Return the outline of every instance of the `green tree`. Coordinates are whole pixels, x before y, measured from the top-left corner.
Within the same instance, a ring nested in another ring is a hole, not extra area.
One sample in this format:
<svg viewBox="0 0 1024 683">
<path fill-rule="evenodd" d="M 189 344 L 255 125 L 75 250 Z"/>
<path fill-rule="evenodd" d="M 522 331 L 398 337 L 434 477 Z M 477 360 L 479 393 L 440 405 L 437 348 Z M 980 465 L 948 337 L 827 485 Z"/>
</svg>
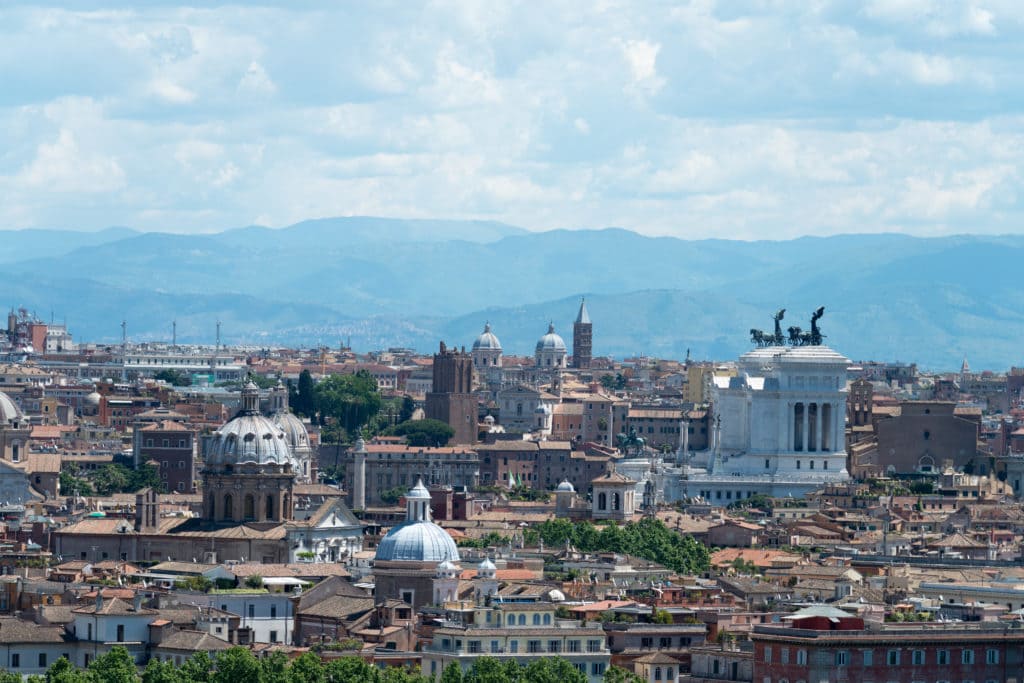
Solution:
<svg viewBox="0 0 1024 683">
<path fill-rule="evenodd" d="M 603 683 L 645 683 L 640 677 L 625 669 L 617 666 L 612 665 L 607 668 L 602 679 Z"/>
<path fill-rule="evenodd" d="M 128 469 L 118 464 L 106 464 L 95 472 L 92 477 L 92 482 L 97 493 L 102 496 L 109 495 L 116 492 L 121 492 L 127 490 L 129 480 Z"/>
<path fill-rule="evenodd" d="M 200 651 L 188 658 L 183 664 L 180 671 L 183 682 L 194 683 L 210 683 L 213 675 L 213 662 L 208 652 Z"/>
<path fill-rule="evenodd" d="M 261 668 L 259 662 L 248 649 L 241 647 L 234 647 L 218 654 L 216 661 L 216 669 L 212 678 L 212 683 L 257 683 L 260 679 Z"/>
<path fill-rule="evenodd" d="M 422 419 L 403 422 L 388 430 L 388 434 L 399 436 L 404 436 L 410 445 L 420 447 L 436 447 L 446 445 L 454 434 L 454 429 L 446 423 L 435 419 Z"/>
<path fill-rule="evenodd" d="M 350 435 L 359 427 L 366 424 L 380 410 L 381 400 L 376 381 L 373 377 L 363 370 L 351 375 L 330 375 L 317 384 L 314 391 L 316 408 L 320 415 L 322 425 L 330 417 Z"/>
<path fill-rule="evenodd" d="M 76 493 L 82 496 L 89 496 L 93 495 L 94 491 L 93 487 L 86 479 L 77 477 L 72 465 L 65 465 L 60 472 L 59 479 L 60 487 L 62 495 L 73 495 Z"/>
<path fill-rule="evenodd" d="M 440 683 L 463 683 L 463 676 L 461 667 L 458 663 L 453 661 L 446 666 L 443 671 L 440 679 Z"/>
<path fill-rule="evenodd" d="M 45 677 L 46 683 L 93 683 L 92 676 L 78 669 L 65 657 L 61 657 L 52 664 L 47 670 Z"/>
<path fill-rule="evenodd" d="M 263 582 L 263 577 L 257 574 L 253 574 L 255 575 L 250 575 L 245 578 L 244 583 L 246 587 L 256 589 L 260 589 L 264 587 Z"/>
<path fill-rule="evenodd" d="M 259 683 L 289 683 L 288 668 L 288 658 L 286 654 L 280 651 L 276 651 L 258 660 L 260 667 Z"/>
<path fill-rule="evenodd" d="M 398 422 L 401 423 L 411 420 L 416 408 L 416 404 L 413 398 L 407 394 L 402 397 L 398 415 Z"/>
<path fill-rule="evenodd" d="M 375 683 L 378 679 L 377 670 L 360 657 L 344 657 L 329 662 L 325 668 L 327 683 Z"/>
<path fill-rule="evenodd" d="M 88 667 L 88 671 L 99 681 L 106 683 L 136 683 L 139 679 L 135 662 L 126 648 L 122 646 L 114 646 L 109 652 L 96 658 Z"/>
<path fill-rule="evenodd" d="M 154 465 L 148 463 L 144 463 L 134 470 L 127 470 L 128 483 L 124 492 L 135 492 L 148 487 L 160 492 L 165 492 L 165 487 L 160 478 L 159 471 Z"/>
<path fill-rule="evenodd" d="M 525 668 L 524 679 L 532 683 L 588 683 L 587 675 L 575 668 L 565 659 L 561 657 L 549 657 L 532 660 Z"/>
<path fill-rule="evenodd" d="M 156 658 L 151 658 L 142 674 L 142 683 L 192 683 L 190 679 L 184 678 L 181 672 L 169 661 L 161 661 Z"/>
<path fill-rule="evenodd" d="M 290 405 L 296 413 L 312 419 L 316 413 L 315 392 L 315 385 L 311 374 L 308 369 L 304 369 L 300 374 L 298 381 L 298 386 L 295 399 Z"/>
<path fill-rule="evenodd" d="M 479 657 L 474 661 L 472 666 L 466 671 L 463 677 L 463 683 L 511 683 L 512 679 L 500 660 L 490 657 Z M 519 666 L 514 660 L 509 660 L 518 670 Z"/>
<path fill-rule="evenodd" d="M 326 683 L 326 671 L 319 657 L 311 652 L 307 652 L 302 655 L 293 661 L 291 665 L 288 669 L 288 683 Z"/>
<path fill-rule="evenodd" d="M 652 622 L 658 624 L 672 624 L 673 622 L 672 615 L 666 610 L 662 610 L 655 608 L 652 613 Z"/>
<path fill-rule="evenodd" d="M 154 374 L 154 379 L 166 382 L 173 386 L 180 386 L 184 387 L 191 386 L 192 383 L 190 375 L 175 369 L 165 369 Z"/>
</svg>

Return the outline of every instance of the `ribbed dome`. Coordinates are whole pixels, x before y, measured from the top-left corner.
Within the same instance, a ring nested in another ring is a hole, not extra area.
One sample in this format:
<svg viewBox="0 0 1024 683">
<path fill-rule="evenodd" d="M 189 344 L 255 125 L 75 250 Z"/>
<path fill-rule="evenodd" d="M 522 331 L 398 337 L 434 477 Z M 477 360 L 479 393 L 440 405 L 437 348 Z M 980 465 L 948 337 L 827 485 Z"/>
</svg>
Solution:
<svg viewBox="0 0 1024 683">
<path fill-rule="evenodd" d="M 0 392 L 0 422 L 4 425 L 8 425 L 15 421 L 21 421 L 23 418 L 23 413 L 16 403 L 6 393 Z"/>
<path fill-rule="evenodd" d="M 478 336 L 471 347 L 475 350 L 496 350 L 500 351 L 502 348 L 499 339 L 492 333 L 489 323 L 486 323 L 483 333 Z"/>
<path fill-rule="evenodd" d="M 555 329 L 553 323 L 549 323 L 549 328 L 547 333 L 539 339 L 536 345 L 536 351 L 567 351 L 567 347 L 562 337 L 555 333 Z"/>
<path fill-rule="evenodd" d="M 290 448 L 285 430 L 271 419 L 259 413 L 259 401 L 258 388 L 250 381 L 244 387 L 242 393 L 242 408 L 238 414 L 215 432 L 209 446 L 206 459 L 208 465 L 236 465 L 244 463 L 290 465 L 296 470 L 296 464 Z"/>
<path fill-rule="evenodd" d="M 378 546 L 375 556 L 375 561 L 396 561 L 441 562 L 445 561 L 458 562 L 460 558 L 456 544 L 446 531 L 431 521 L 407 521 L 391 529 Z"/>
<path fill-rule="evenodd" d="M 490 559 L 485 557 L 483 561 L 478 566 L 476 574 L 477 578 L 495 578 L 496 566 Z"/>
<path fill-rule="evenodd" d="M 571 482 L 567 480 L 563 480 L 557 487 L 556 491 L 561 492 L 568 492 L 575 493 L 575 490 Z"/>
<path fill-rule="evenodd" d="M 271 418 L 284 432 L 289 446 L 294 454 L 311 451 L 308 433 L 304 424 L 300 418 L 290 412 L 277 412 Z"/>
</svg>

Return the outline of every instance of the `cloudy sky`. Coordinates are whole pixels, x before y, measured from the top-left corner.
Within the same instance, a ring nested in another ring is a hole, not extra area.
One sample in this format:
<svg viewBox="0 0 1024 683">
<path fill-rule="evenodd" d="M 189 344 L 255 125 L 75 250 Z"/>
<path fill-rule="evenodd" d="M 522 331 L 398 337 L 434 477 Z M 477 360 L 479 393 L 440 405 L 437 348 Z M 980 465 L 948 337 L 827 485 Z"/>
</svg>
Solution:
<svg viewBox="0 0 1024 683">
<path fill-rule="evenodd" d="M 79 2 L 45 9 L 7 1 L 0 12 L 0 226 L 93 229 L 119 224 L 148 230 L 209 231 L 250 224 L 282 226 L 307 218 L 340 215 L 494 219 L 534 229 L 622 226 L 650 234 L 763 238 L 846 232 L 904 231 L 919 234 L 1024 232 L 1019 191 L 1024 163 L 1024 15 L 1017 0 L 938 0 L 697 2 L 443 0 L 436 2 L 313 3 L 300 1 L 194 8 L 163 2 Z"/>
</svg>

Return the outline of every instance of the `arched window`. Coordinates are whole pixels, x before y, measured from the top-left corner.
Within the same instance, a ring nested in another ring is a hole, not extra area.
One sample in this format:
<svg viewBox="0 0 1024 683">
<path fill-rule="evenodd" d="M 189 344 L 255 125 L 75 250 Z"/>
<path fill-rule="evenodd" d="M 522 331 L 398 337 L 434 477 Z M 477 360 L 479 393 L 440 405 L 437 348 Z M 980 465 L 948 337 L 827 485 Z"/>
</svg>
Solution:
<svg viewBox="0 0 1024 683">
<path fill-rule="evenodd" d="M 543 615 L 543 621 L 544 625 L 550 625 L 551 621 L 551 615 L 547 613 Z"/>
<path fill-rule="evenodd" d="M 534 614 L 533 617 L 533 625 L 537 626 L 541 624 L 540 614 Z"/>
<path fill-rule="evenodd" d="M 215 519 L 216 512 L 215 511 L 215 496 L 212 494 L 210 494 L 208 503 L 209 507 L 206 514 L 209 519 Z"/>
<path fill-rule="evenodd" d="M 525 614 L 519 614 L 518 619 L 518 624 L 521 625 L 526 625 L 526 618 Z"/>
<path fill-rule="evenodd" d="M 598 510 L 606 510 L 607 506 L 607 500 L 606 493 L 602 492 L 598 494 Z"/>
<path fill-rule="evenodd" d="M 613 492 L 612 497 L 612 510 L 617 511 L 621 509 L 621 505 L 620 494 L 617 492 Z"/>
<path fill-rule="evenodd" d="M 268 495 L 266 499 L 266 515 L 267 519 L 276 519 L 274 508 L 274 498 L 272 495 Z"/>
<path fill-rule="evenodd" d="M 229 520 L 233 520 L 233 501 L 232 496 L 229 494 L 224 497 L 224 519 Z"/>
<path fill-rule="evenodd" d="M 243 518 L 245 520 L 255 520 L 255 500 L 253 494 L 247 494 L 244 499 Z"/>
</svg>

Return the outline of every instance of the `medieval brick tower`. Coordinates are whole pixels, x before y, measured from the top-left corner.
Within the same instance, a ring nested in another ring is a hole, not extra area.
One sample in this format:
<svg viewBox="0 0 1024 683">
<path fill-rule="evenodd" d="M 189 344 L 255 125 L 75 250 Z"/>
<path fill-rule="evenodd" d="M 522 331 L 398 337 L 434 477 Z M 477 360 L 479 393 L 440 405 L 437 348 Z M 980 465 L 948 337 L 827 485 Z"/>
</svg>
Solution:
<svg viewBox="0 0 1024 683">
<path fill-rule="evenodd" d="M 473 370 L 472 356 L 463 350 L 449 349 L 441 341 L 439 351 L 433 358 L 433 384 L 432 391 L 426 395 L 425 413 L 427 418 L 443 421 L 453 428 L 455 433 L 451 440 L 453 444 L 474 444 L 477 436 L 477 413 L 476 400 L 472 394 Z"/>
<path fill-rule="evenodd" d="M 592 352 L 592 324 L 585 304 L 585 300 L 581 300 L 579 311 L 573 327 L 573 344 L 572 367 L 579 369 L 587 369 L 591 366 Z"/>
</svg>

